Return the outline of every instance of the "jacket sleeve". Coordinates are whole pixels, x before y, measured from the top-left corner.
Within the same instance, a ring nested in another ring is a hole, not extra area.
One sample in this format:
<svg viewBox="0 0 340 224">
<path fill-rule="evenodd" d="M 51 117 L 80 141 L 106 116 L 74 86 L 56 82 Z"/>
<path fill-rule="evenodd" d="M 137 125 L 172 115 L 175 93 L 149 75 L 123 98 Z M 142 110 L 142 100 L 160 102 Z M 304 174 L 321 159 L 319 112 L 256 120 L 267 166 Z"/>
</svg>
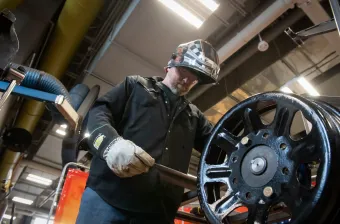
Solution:
<svg viewBox="0 0 340 224">
<path fill-rule="evenodd" d="M 136 82 L 134 77 L 127 77 L 123 82 L 114 87 L 108 92 L 103 96 L 97 100 L 92 108 L 89 113 L 87 124 L 87 129 L 90 134 L 88 141 L 89 150 L 93 155 L 97 155 L 103 158 L 103 154 L 105 149 L 109 147 L 119 135 L 116 129 L 118 125 L 122 118 L 125 108 L 126 103 L 129 98 L 133 88 Z"/>
<path fill-rule="evenodd" d="M 212 131 L 213 127 L 213 126 L 205 117 L 201 111 L 198 111 L 198 123 L 196 131 L 195 140 L 195 149 L 201 153 Z"/>
</svg>

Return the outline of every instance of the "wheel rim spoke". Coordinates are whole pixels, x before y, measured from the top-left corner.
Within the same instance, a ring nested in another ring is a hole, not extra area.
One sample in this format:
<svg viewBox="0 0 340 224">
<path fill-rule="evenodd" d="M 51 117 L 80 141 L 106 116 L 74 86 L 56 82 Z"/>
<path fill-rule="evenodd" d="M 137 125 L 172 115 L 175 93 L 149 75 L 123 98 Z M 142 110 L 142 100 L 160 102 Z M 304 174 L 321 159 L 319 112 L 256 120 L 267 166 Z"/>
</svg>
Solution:
<svg viewBox="0 0 340 224">
<path fill-rule="evenodd" d="M 206 173 L 205 182 L 208 183 L 216 183 L 218 182 L 227 184 L 227 180 L 229 177 L 231 173 L 230 167 L 225 164 L 221 164 L 219 165 L 207 165 L 206 168 L 205 175 Z"/>
<path fill-rule="evenodd" d="M 248 209 L 248 213 L 247 224 L 254 224 L 254 223 L 258 224 L 262 224 L 267 223 L 268 215 L 269 214 L 268 209 L 269 209 L 268 205 L 262 205 L 258 204 L 260 205 L 255 205 L 250 207 L 249 205 Z"/>
<path fill-rule="evenodd" d="M 276 111 L 273 123 L 272 124 L 276 135 L 279 136 L 285 136 L 289 135 L 290 131 L 290 128 L 295 114 L 298 110 L 294 108 L 288 108 L 284 106 L 280 105 L 278 105 Z"/>
<path fill-rule="evenodd" d="M 237 143 L 238 145 L 239 140 L 236 136 L 231 133 L 226 129 L 225 128 L 221 128 L 216 136 L 215 140 L 214 138 L 214 143 L 225 152 L 228 154 L 232 153 L 236 148 Z"/>
<path fill-rule="evenodd" d="M 311 134 L 308 135 L 308 136 L 300 140 L 296 141 L 292 143 L 292 149 L 290 157 L 296 162 L 300 164 L 303 163 L 310 163 L 318 160 L 320 156 L 318 150 L 317 152 L 318 145 L 314 144 L 313 138 L 315 138 L 315 136 Z"/>
<path fill-rule="evenodd" d="M 303 203 L 311 198 L 313 194 L 313 190 L 308 187 L 301 184 L 296 180 L 294 183 L 291 183 L 286 191 L 282 196 L 282 200 L 290 210 L 292 218 L 296 218 L 299 214 L 300 209 L 298 208 L 304 205 L 303 204 Z"/>
<path fill-rule="evenodd" d="M 209 205 L 212 210 L 213 211 L 214 211 L 216 215 L 221 222 L 234 210 L 237 208 L 242 206 L 242 204 L 240 200 L 233 192 L 228 190 L 224 196 L 215 202 L 213 204 Z"/>
<path fill-rule="evenodd" d="M 260 118 L 258 113 L 254 110 L 250 108 L 246 108 L 244 112 L 243 120 L 245 129 L 247 133 L 254 132 L 252 131 L 256 132 L 260 129 L 264 127 L 264 126 Z"/>
</svg>

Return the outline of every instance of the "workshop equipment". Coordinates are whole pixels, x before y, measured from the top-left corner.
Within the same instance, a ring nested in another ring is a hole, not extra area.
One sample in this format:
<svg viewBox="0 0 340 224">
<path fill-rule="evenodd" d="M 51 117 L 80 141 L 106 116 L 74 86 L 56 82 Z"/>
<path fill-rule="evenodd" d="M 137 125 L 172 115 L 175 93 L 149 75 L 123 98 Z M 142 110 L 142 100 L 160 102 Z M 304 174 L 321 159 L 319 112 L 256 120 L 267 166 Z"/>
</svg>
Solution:
<svg viewBox="0 0 340 224">
<path fill-rule="evenodd" d="M 54 221 L 55 224 L 74 223 L 76 222 L 77 215 L 80 207 L 81 198 L 83 193 L 85 189 L 87 179 L 89 174 L 80 170 L 74 169 L 68 169 L 67 175 L 64 183 L 56 211 Z"/>
</svg>

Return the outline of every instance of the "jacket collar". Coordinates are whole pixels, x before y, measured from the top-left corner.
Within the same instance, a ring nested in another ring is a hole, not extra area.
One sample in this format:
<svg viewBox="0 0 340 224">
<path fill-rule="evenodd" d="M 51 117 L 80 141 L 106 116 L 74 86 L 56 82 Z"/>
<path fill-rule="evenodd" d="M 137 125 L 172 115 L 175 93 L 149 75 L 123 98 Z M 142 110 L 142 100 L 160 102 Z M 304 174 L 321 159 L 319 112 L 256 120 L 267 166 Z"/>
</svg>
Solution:
<svg viewBox="0 0 340 224">
<path fill-rule="evenodd" d="M 164 78 L 162 77 L 156 76 L 152 76 L 154 77 L 139 77 L 137 81 L 142 85 L 149 90 L 153 92 L 161 93 L 161 89 L 155 84 L 158 82 L 160 82 L 164 80 Z M 192 103 L 184 96 L 180 98 L 182 98 L 182 104 L 188 105 Z"/>
</svg>

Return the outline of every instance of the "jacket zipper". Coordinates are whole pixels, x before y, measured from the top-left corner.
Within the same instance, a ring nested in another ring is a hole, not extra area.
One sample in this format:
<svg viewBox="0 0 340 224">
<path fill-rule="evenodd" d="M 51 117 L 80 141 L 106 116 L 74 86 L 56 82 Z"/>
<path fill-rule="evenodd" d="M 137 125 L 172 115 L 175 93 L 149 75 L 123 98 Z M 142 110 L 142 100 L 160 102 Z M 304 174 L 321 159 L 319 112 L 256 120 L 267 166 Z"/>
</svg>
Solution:
<svg viewBox="0 0 340 224">
<path fill-rule="evenodd" d="M 165 145 L 166 147 L 168 137 L 174 121 L 181 112 L 185 109 L 188 104 L 187 102 L 184 102 L 180 107 L 179 109 L 175 114 L 172 120 L 171 121 L 169 128 L 167 132 L 166 138 L 165 141 Z M 167 147 L 164 148 L 167 150 Z M 181 108 L 181 106 L 182 106 L 184 107 Z"/>
</svg>

